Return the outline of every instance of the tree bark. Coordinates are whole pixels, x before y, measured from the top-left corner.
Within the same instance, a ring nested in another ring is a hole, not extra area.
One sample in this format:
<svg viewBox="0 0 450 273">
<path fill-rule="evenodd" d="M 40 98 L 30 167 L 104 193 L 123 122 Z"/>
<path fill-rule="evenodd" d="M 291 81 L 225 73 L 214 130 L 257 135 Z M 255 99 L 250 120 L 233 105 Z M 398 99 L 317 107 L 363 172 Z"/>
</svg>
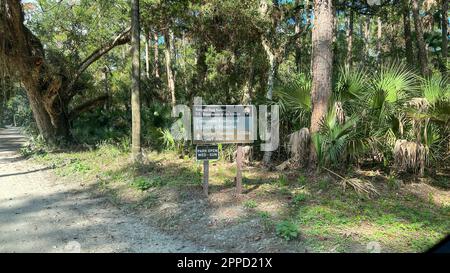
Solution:
<svg viewBox="0 0 450 273">
<path fill-rule="evenodd" d="M 172 66 L 171 49 L 171 40 L 170 35 L 168 30 L 164 32 L 164 42 L 165 44 L 164 51 L 166 70 L 167 83 L 169 94 L 170 92 L 172 106 L 175 106 L 176 104 L 175 89 L 175 85 L 174 74 Z"/>
<path fill-rule="evenodd" d="M 172 29 L 169 28 L 170 48 L 171 64 L 174 81 L 174 83 L 176 83 L 177 71 L 175 68 L 177 67 L 178 61 L 176 49 L 177 51 L 177 49 L 175 45 L 176 42 L 174 33 L 173 33 Z"/>
<path fill-rule="evenodd" d="M 275 76 L 276 62 L 276 58 L 270 47 L 267 42 L 263 39 L 263 46 L 265 50 L 268 60 L 269 64 L 269 68 L 267 82 L 267 87 L 266 98 L 270 100 L 272 99 L 273 95 L 274 80 Z"/>
<path fill-rule="evenodd" d="M 183 77 L 183 85 L 184 93 L 187 97 L 188 96 L 189 90 L 187 72 L 188 71 L 187 64 L 187 58 L 188 60 L 187 53 L 187 43 L 186 34 L 184 33 L 182 33 L 181 38 L 181 47 L 180 51 L 182 52 L 182 56 L 180 59 L 180 68 L 182 69 Z"/>
<path fill-rule="evenodd" d="M 402 0 L 402 3 L 403 7 L 402 7 L 404 31 L 405 49 L 405 53 L 407 62 L 412 68 L 414 65 L 414 52 L 413 48 L 411 31 L 410 10 L 410 1 L 408 0 Z"/>
<path fill-rule="evenodd" d="M 272 100 L 273 96 L 274 81 L 276 72 L 276 57 L 265 38 L 264 37 L 262 43 L 269 61 L 269 67 L 267 84 L 267 88 L 266 99 L 271 100 Z M 270 151 L 266 151 L 263 156 L 263 164 L 268 165 L 270 162 L 272 156 L 272 152 Z"/>
<path fill-rule="evenodd" d="M 295 52 L 295 56 L 296 72 L 299 73 L 302 71 L 302 51 L 301 42 L 301 38 L 298 38 L 296 45 Z"/>
<path fill-rule="evenodd" d="M 349 67 L 352 67 L 353 65 L 353 42 L 354 22 L 354 12 L 352 8 L 351 8 L 349 12 L 348 18 L 347 35 L 347 57 L 346 62 Z M 352 1 L 352 5 L 353 7 L 353 3 Z"/>
<path fill-rule="evenodd" d="M 417 44 L 418 50 L 418 55 L 420 70 L 422 76 L 429 76 L 430 72 L 428 66 L 428 58 L 426 49 L 426 45 L 424 40 L 422 19 L 420 17 L 420 8 L 419 1 L 417 0 L 412 0 L 412 11 L 416 33 Z"/>
<path fill-rule="evenodd" d="M 139 6 L 139 0 L 132 0 L 131 4 L 132 28 L 131 46 L 132 62 L 132 85 L 131 96 L 132 118 L 132 158 L 134 163 L 139 163 L 142 161 L 141 144 L 141 127 L 140 104 L 140 29 Z"/>
<path fill-rule="evenodd" d="M 12 82 L 9 76 L 8 77 L 4 71 L 2 71 L 4 67 L 0 67 L 0 74 L 1 72 L 0 79 L 0 126 L 4 125 L 5 117 L 5 112 L 9 99 L 14 96 L 14 87 Z"/>
<path fill-rule="evenodd" d="M 377 19 L 377 62 L 380 63 L 381 63 L 381 56 L 382 38 L 382 21 L 380 15 Z"/>
<path fill-rule="evenodd" d="M 200 43 L 196 49 L 196 58 L 195 73 L 191 80 L 192 84 L 192 88 L 189 92 L 188 95 L 188 99 L 190 106 L 192 106 L 194 102 L 194 98 L 198 93 L 202 91 L 204 83 L 206 79 L 207 75 L 207 70 L 208 68 L 206 62 L 206 56 L 208 49 L 207 45 L 204 43 Z"/>
<path fill-rule="evenodd" d="M 104 76 L 104 83 L 105 93 L 107 97 L 105 107 L 107 111 L 110 111 L 111 105 L 111 95 L 109 83 L 109 78 L 110 70 L 108 66 L 105 66 L 103 70 Z"/>
<path fill-rule="evenodd" d="M 104 94 L 92 100 L 86 102 L 74 108 L 70 113 L 70 119 L 73 119 L 80 115 L 82 113 L 92 109 L 96 108 L 108 102 L 109 96 L 108 94 Z"/>
<path fill-rule="evenodd" d="M 156 31 L 153 34 L 153 38 L 154 60 L 153 69 L 155 78 L 159 80 L 160 76 L 159 66 L 159 44 L 158 35 Z"/>
<path fill-rule="evenodd" d="M 299 73 L 301 72 L 301 58 L 302 52 L 301 37 L 297 37 L 297 39 L 295 42 L 295 56 L 296 72 Z M 299 36 L 299 35 L 301 31 L 302 20 L 302 16 L 303 12 L 299 11 L 296 17 L 295 22 L 296 20 L 295 27 L 295 34 Z M 300 0 L 296 0 L 295 2 L 296 6 L 300 6 Z"/>
<path fill-rule="evenodd" d="M 150 38 L 150 33 L 145 33 L 145 74 L 147 79 L 151 78 L 150 77 L 150 62 L 149 58 Z"/>
<path fill-rule="evenodd" d="M 364 56 L 362 56 L 362 60 L 367 60 L 370 53 L 370 34 L 371 36 L 370 30 L 371 32 L 370 26 L 371 20 L 370 16 L 367 15 L 363 23 L 363 27 L 364 31 L 363 30 L 364 36 L 363 34 L 364 42 L 364 50 L 363 52 Z"/>
<path fill-rule="evenodd" d="M 442 38 L 442 59 L 443 63 L 441 71 L 443 76 L 446 77 L 447 75 L 448 52 L 448 0 L 442 0 L 442 18 L 441 22 Z"/>
<path fill-rule="evenodd" d="M 313 64 L 311 101 L 312 105 L 311 127 L 310 130 L 311 134 L 315 134 L 319 131 L 321 121 L 327 113 L 329 100 L 331 95 L 332 81 L 332 69 L 333 53 L 332 49 L 334 13 L 333 11 L 332 0 L 314 0 L 314 25 L 312 33 L 312 43 L 313 59 L 312 64 Z M 310 144 L 310 151 L 309 164 L 311 168 L 315 168 L 317 165 L 317 154 L 313 144 Z"/>
</svg>

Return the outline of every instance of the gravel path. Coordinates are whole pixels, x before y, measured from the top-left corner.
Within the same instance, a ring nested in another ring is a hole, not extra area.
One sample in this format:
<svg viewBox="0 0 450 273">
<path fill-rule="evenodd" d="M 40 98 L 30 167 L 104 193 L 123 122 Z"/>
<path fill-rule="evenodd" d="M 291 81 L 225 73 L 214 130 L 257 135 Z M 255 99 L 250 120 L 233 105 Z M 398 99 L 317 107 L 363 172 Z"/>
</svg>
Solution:
<svg viewBox="0 0 450 273">
<path fill-rule="evenodd" d="M 59 181 L 49 169 L 32 163 L 22 158 L 17 154 L 17 150 L 25 141 L 17 128 L 8 127 L 0 130 L 0 252 L 174 252 L 209 252 L 213 250 L 161 233 L 147 223 L 137 217 L 114 206 L 102 197 L 94 196 L 91 189 L 84 187 L 76 182 L 71 183 Z"/>
</svg>

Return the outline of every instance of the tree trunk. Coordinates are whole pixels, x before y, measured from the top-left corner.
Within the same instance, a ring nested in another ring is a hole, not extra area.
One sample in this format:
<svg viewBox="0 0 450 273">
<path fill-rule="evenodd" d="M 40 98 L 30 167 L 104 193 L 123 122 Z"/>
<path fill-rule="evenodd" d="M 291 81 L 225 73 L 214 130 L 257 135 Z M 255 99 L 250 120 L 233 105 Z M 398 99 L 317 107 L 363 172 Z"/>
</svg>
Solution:
<svg viewBox="0 0 450 273">
<path fill-rule="evenodd" d="M 301 54 L 302 56 L 301 38 L 298 38 L 296 44 L 295 52 L 295 56 L 296 72 L 299 73 L 302 71 L 301 66 L 302 58 Z"/>
<path fill-rule="evenodd" d="M 196 49 L 196 61 L 195 73 L 191 80 L 192 84 L 192 88 L 189 92 L 188 95 L 188 99 L 190 106 L 192 106 L 194 102 L 194 97 L 202 91 L 205 80 L 207 75 L 207 71 L 206 56 L 208 49 L 207 45 L 204 43 L 200 43 Z"/>
<path fill-rule="evenodd" d="M 42 94 L 48 94 L 54 92 L 58 94 L 64 92 L 61 87 L 55 89 L 45 88 L 36 84 L 33 76 L 29 77 L 22 75 L 22 82 L 26 90 L 27 95 L 33 114 L 37 126 L 40 133 L 46 141 L 51 144 L 59 144 L 62 140 L 67 141 L 71 140 L 70 128 L 68 115 L 68 108 L 67 110 L 68 103 L 67 99 L 60 101 L 54 98 Z M 53 84 L 59 80 L 51 78 L 51 82 L 45 84 Z"/>
<path fill-rule="evenodd" d="M 109 82 L 109 76 L 110 70 L 108 66 L 105 66 L 103 70 L 104 74 L 104 83 L 105 93 L 107 96 L 107 101 L 105 107 L 107 111 L 110 111 L 111 105 L 111 98 Z"/>
<path fill-rule="evenodd" d="M 187 72 L 188 71 L 187 64 L 187 47 L 186 34 L 184 33 L 182 33 L 181 38 L 181 46 L 182 56 L 180 59 L 180 66 L 183 72 L 183 78 L 182 76 L 184 93 L 187 97 L 188 96 L 189 90 Z"/>
<path fill-rule="evenodd" d="M 154 65 L 153 63 L 154 74 L 155 78 L 159 80 L 160 76 L 159 65 L 159 46 L 158 35 L 156 31 L 153 34 L 153 40 L 154 46 L 153 44 L 154 54 Z"/>
<path fill-rule="evenodd" d="M 295 42 L 295 58 L 296 72 L 299 73 L 301 72 L 301 56 L 302 52 L 301 43 L 301 37 L 297 37 L 296 41 Z M 300 11 L 299 11 L 296 17 L 295 22 L 296 20 L 295 27 L 295 35 L 299 35 L 301 31 L 302 14 L 304 14 Z M 300 0 L 296 0 L 295 2 L 296 6 L 299 6 L 300 2 Z"/>
<path fill-rule="evenodd" d="M 332 0 L 314 0 L 314 27 L 312 33 L 312 38 L 313 64 L 311 101 L 312 105 L 311 127 L 310 131 L 312 135 L 318 132 L 320 128 L 320 123 L 326 114 L 328 109 L 328 105 L 331 94 L 332 82 L 332 68 L 333 54 L 332 47 L 334 14 L 332 4 Z M 317 167 L 317 155 L 313 143 L 310 146 L 310 156 L 309 161 L 311 169 Z"/>
<path fill-rule="evenodd" d="M 448 0 L 441 0 L 443 1 L 442 6 L 442 18 L 441 22 L 442 36 L 442 61 L 443 63 L 441 71 L 442 71 L 442 75 L 445 77 L 447 76 L 447 72 L 448 54 Z"/>
<path fill-rule="evenodd" d="M 0 3 L 0 44 L 5 45 L 0 52 L 0 59 L 5 59 L 6 69 L 17 76 L 25 88 L 30 105 L 39 131 L 46 141 L 50 143 L 57 143 L 61 140 L 71 140 L 69 121 L 69 104 L 74 96 L 81 90 L 77 85 L 80 75 L 93 63 L 116 46 L 129 42 L 129 30 L 124 31 L 113 40 L 103 45 L 82 61 L 76 69 L 72 69 L 61 59 L 54 63 L 50 63 L 45 57 L 45 51 L 41 42 L 24 24 L 24 15 L 20 1 L 12 0 L 5 0 Z"/>
<path fill-rule="evenodd" d="M 175 37 L 173 32 L 169 27 L 170 48 L 171 64 L 173 76 L 174 86 L 175 86 L 177 74 L 177 70 L 175 69 L 177 66 L 178 62 L 176 49 L 175 42 Z"/>
<path fill-rule="evenodd" d="M 268 44 L 264 41 L 263 44 L 269 63 L 269 68 L 267 82 L 267 87 L 266 98 L 270 100 L 272 99 L 273 95 L 274 82 L 276 66 L 275 56 Z"/>
<path fill-rule="evenodd" d="M 381 17 L 378 17 L 377 20 L 377 62 L 380 63 L 381 63 L 381 56 L 382 38 L 382 22 Z"/>
<path fill-rule="evenodd" d="M 146 67 L 145 72 L 146 78 L 149 79 L 150 77 L 150 63 L 149 59 L 150 37 L 150 33 L 145 33 L 145 69 Z"/>
<path fill-rule="evenodd" d="M 413 48 L 411 31 L 410 12 L 410 5 L 409 0 L 403 0 L 402 4 L 403 6 L 403 12 L 402 10 L 403 16 L 404 31 L 405 47 L 405 52 L 408 65 L 412 67 L 414 66 L 414 52 Z"/>
<path fill-rule="evenodd" d="M 268 100 L 272 100 L 273 96 L 274 81 L 276 72 L 276 59 L 275 55 L 272 51 L 266 40 L 263 37 L 263 46 L 267 55 L 269 63 L 269 67 L 267 85 L 267 90 L 266 97 Z M 271 151 L 267 151 L 264 153 L 263 160 L 263 164 L 268 165 L 271 159 L 272 153 Z"/>
<path fill-rule="evenodd" d="M 429 76 L 428 61 L 426 46 L 424 39 L 423 30 L 423 26 L 422 21 L 420 17 L 420 6 L 418 0 L 412 0 L 412 10 L 414 22 L 416 33 L 418 52 L 418 58 L 420 69 L 422 76 Z"/>
<path fill-rule="evenodd" d="M 270 44 L 272 43 L 268 40 L 272 37 L 269 36 L 274 34 L 277 28 L 279 23 L 277 17 L 273 16 L 272 20 L 271 18 L 270 35 L 263 34 L 261 38 L 263 47 L 265 51 L 269 64 L 266 98 L 270 100 L 272 99 L 273 93 L 274 80 L 276 72 L 276 63 L 275 48 Z M 260 4 L 259 10 L 260 16 L 265 17 L 271 16 L 269 12 L 269 6 L 267 1 L 262 0 Z M 275 0 L 272 5 L 275 5 Z"/>
<path fill-rule="evenodd" d="M 367 60 L 370 53 L 370 30 L 371 32 L 370 26 L 371 20 L 370 16 L 367 15 L 363 23 L 363 27 L 364 31 L 363 30 L 364 36 L 363 34 L 364 42 L 364 49 L 363 53 L 362 60 Z"/>
<path fill-rule="evenodd" d="M 1 72 L 0 79 L 0 128 L 3 124 L 4 126 L 5 116 L 5 112 L 9 99 L 14 96 L 13 84 L 9 76 L 6 75 L 6 72 L 2 71 L 4 67 L 0 67 L 0 74 Z"/>
<path fill-rule="evenodd" d="M 134 163 L 139 163 L 142 161 L 141 144 L 141 127 L 140 104 L 140 30 L 139 7 L 139 0 L 132 0 L 131 4 L 132 28 L 131 48 L 132 60 L 132 85 L 131 96 L 132 118 L 132 158 Z"/>
<path fill-rule="evenodd" d="M 348 18 L 347 35 L 347 58 L 346 62 L 349 67 L 352 67 L 353 63 L 353 56 L 352 52 L 353 48 L 353 42 L 354 22 L 354 13 L 353 9 L 350 9 Z M 353 1 L 352 4 L 353 6 Z"/>
<path fill-rule="evenodd" d="M 249 105 L 252 103 L 253 91 L 254 66 L 250 62 L 249 67 L 249 72 L 246 76 L 245 82 L 243 88 L 243 94 L 242 101 L 241 99 L 243 105 Z M 252 161 L 253 148 L 254 147 L 250 145 L 246 145 L 242 147 L 242 153 L 244 164 L 246 164 Z"/>
<path fill-rule="evenodd" d="M 171 48 L 171 44 L 170 46 L 171 40 L 170 35 L 167 30 L 164 34 L 164 42 L 165 44 L 164 51 L 166 70 L 167 83 L 169 94 L 170 92 L 172 106 L 176 106 L 175 88 L 175 84 L 174 75 L 172 67 Z"/>
</svg>

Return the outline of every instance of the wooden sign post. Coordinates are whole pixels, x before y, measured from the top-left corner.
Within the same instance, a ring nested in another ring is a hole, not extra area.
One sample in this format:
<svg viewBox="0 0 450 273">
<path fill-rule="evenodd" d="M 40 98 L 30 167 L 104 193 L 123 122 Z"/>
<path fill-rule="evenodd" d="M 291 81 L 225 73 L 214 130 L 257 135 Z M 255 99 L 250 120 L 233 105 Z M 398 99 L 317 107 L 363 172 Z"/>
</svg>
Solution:
<svg viewBox="0 0 450 273">
<path fill-rule="evenodd" d="M 204 171 L 203 176 L 203 190 L 205 195 L 208 196 L 209 178 L 209 160 L 217 160 L 219 157 L 218 145 L 198 145 L 196 148 L 196 156 L 197 160 L 202 161 L 203 161 L 203 167 Z"/>
<path fill-rule="evenodd" d="M 203 163 L 204 174 L 203 175 L 203 191 L 206 197 L 207 196 L 208 196 L 209 178 L 209 162 L 208 160 L 204 160 Z"/>
<path fill-rule="evenodd" d="M 242 170 L 243 152 L 242 145 L 238 144 L 237 147 L 236 164 L 237 164 L 236 183 L 236 195 L 238 195 L 242 194 Z"/>
</svg>

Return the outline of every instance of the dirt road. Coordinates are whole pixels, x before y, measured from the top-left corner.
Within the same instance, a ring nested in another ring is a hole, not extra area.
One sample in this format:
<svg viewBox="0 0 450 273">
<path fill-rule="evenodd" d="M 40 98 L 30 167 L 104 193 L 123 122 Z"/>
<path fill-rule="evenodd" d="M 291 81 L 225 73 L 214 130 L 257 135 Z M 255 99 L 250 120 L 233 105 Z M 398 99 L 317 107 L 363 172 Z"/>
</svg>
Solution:
<svg viewBox="0 0 450 273">
<path fill-rule="evenodd" d="M 51 169 L 36 165 L 20 157 L 17 151 L 25 141 L 17 128 L 7 127 L 0 130 L 0 252 L 211 252 L 211 250 L 177 238 L 163 234 L 150 225 L 137 217 L 114 206 L 102 197 L 95 196 L 92 189 L 86 188 L 76 182 L 63 182 L 53 175 Z"/>
</svg>

